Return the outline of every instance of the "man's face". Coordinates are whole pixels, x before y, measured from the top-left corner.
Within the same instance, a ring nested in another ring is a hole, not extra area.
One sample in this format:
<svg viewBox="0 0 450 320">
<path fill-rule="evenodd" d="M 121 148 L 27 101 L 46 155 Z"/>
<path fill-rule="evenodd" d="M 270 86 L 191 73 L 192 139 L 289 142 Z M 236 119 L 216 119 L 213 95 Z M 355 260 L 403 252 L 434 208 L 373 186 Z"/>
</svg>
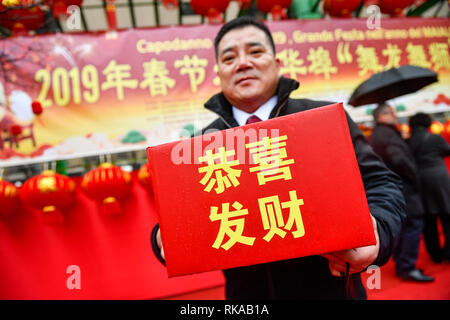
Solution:
<svg viewBox="0 0 450 320">
<path fill-rule="evenodd" d="M 275 57 L 268 39 L 265 33 L 256 27 L 252 26 L 230 30 L 219 42 L 217 55 L 218 75 L 220 79 L 223 93 L 232 105 L 248 113 L 252 113 L 274 95 L 278 86 L 280 66 L 280 60 Z"/>
<path fill-rule="evenodd" d="M 395 113 L 392 107 L 388 106 L 382 111 L 380 113 L 378 117 L 378 122 L 381 123 L 392 125 L 396 125 L 398 121 Z"/>
</svg>

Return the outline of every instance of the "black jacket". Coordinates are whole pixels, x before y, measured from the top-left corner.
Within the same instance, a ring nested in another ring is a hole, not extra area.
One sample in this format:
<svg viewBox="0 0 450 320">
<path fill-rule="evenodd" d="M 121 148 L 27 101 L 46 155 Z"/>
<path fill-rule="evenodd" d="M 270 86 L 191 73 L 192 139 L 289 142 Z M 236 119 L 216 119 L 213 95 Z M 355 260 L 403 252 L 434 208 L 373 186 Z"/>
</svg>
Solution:
<svg viewBox="0 0 450 320">
<path fill-rule="evenodd" d="M 442 136 L 429 133 L 426 128 L 418 128 L 412 132 L 412 136 L 408 141 L 417 164 L 421 186 L 422 196 L 424 203 L 426 213 L 435 215 L 442 214 L 450 215 L 450 179 L 448 170 L 443 157 L 450 155 L 450 146 Z"/>
<path fill-rule="evenodd" d="M 328 266 L 328 260 L 320 256 L 307 257 L 223 270 L 226 282 L 226 299 L 343 299 L 347 298 L 345 290 L 345 277 L 335 277 L 331 275 Z M 348 117 L 348 122 L 356 155 L 361 173 L 371 214 L 376 217 L 380 241 L 380 249 L 379 254 L 374 264 L 380 266 L 388 261 L 392 253 L 395 240 L 399 234 L 405 217 L 404 208 L 404 201 L 401 190 L 400 181 L 396 175 L 390 171 L 373 151 L 364 136 L 353 121 Z M 269 118 L 286 115 L 326 105 L 331 103 L 302 99 L 290 99 L 289 94 L 299 86 L 297 81 L 281 77 L 277 91 L 278 102 Z M 232 115 L 232 107 L 223 94 L 219 93 L 211 98 L 205 105 L 206 108 L 218 114 L 219 118 L 206 127 L 203 132 L 209 129 L 217 129 L 221 130 L 238 126 Z M 353 288 L 353 298 L 364 299 L 366 295 L 359 273 L 350 277 L 350 284 Z"/>
<path fill-rule="evenodd" d="M 374 151 L 379 154 L 388 167 L 393 171 L 399 175 L 403 182 L 404 188 L 404 195 L 406 203 L 406 210 L 407 216 L 417 217 L 424 214 L 424 209 L 420 193 L 420 186 L 416 163 L 414 158 L 407 143 L 401 136 L 400 132 L 393 126 L 382 124 L 377 124 L 371 134 L 370 141 Z"/>
</svg>

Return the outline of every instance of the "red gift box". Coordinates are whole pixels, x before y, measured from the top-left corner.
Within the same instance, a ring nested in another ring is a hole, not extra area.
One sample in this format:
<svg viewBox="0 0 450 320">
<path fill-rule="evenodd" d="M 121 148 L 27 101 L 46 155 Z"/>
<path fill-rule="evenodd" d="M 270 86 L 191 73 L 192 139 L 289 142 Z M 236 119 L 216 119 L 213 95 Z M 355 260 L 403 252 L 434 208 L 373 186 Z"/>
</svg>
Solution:
<svg viewBox="0 0 450 320">
<path fill-rule="evenodd" d="M 375 244 L 375 236 L 363 185 L 342 104 L 335 104 L 290 115 L 175 142 L 147 148 L 166 261 L 168 276 L 175 276 L 294 258 L 331 252 Z"/>
</svg>

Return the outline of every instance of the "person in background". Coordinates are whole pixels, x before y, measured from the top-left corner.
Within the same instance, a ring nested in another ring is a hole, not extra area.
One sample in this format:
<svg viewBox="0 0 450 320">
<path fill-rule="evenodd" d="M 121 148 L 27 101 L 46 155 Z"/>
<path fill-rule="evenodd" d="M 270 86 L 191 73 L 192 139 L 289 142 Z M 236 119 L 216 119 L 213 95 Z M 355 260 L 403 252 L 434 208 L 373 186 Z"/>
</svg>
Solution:
<svg viewBox="0 0 450 320">
<path fill-rule="evenodd" d="M 379 154 L 389 168 L 400 176 L 403 182 L 403 192 L 406 203 L 406 222 L 401 232 L 400 238 L 393 255 L 396 266 L 396 273 L 401 279 L 423 282 L 434 281 L 433 277 L 425 275 L 421 270 L 417 269 L 416 262 L 418 257 L 420 241 L 423 228 L 423 221 L 424 209 L 421 198 L 419 182 L 415 160 L 407 144 L 397 129 L 398 121 L 395 113 L 392 107 L 385 103 L 381 103 L 373 112 L 375 126 L 370 138 L 370 143 L 377 154 Z"/>
<path fill-rule="evenodd" d="M 350 133 L 361 174 L 377 241 L 376 245 L 334 252 L 326 255 L 318 255 L 223 270 L 225 278 L 225 295 L 227 299 L 344 299 L 348 298 L 365 299 L 366 293 L 359 274 L 372 264 L 380 266 L 388 262 L 405 217 L 404 208 L 404 199 L 401 192 L 401 182 L 396 174 L 390 171 L 373 151 L 365 137 L 354 122 L 347 117 Z M 245 16 L 234 19 L 222 26 L 215 39 L 215 51 L 222 92 L 215 95 L 206 102 L 205 107 L 220 116 L 202 131 L 213 129 L 222 130 L 307 110 L 330 104 L 329 102 L 289 98 L 290 94 L 299 87 L 299 83 L 295 80 L 282 77 L 280 73 L 281 63 L 277 57 L 274 42 L 269 30 L 264 24 Z M 152 247 L 156 256 L 164 263 L 164 251 L 158 224 L 152 231 Z M 352 288 L 351 292 L 346 290 L 347 285 Z M 346 270 L 349 278 L 346 282 Z"/>
<path fill-rule="evenodd" d="M 418 113 L 409 119 L 409 123 L 411 130 L 411 137 L 408 142 L 418 167 L 419 176 L 421 185 L 422 197 L 425 208 L 424 225 L 424 240 L 427 251 L 434 262 L 438 263 L 443 261 L 449 263 L 450 261 L 450 179 L 447 167 L 444 161 L 444 157 L 450 155 L 450 146 L 442 136 L 430 133 L 427 129 L 431 126 L 432 120 L 429 115 L 422 113 Z M 443 248 L 440 245 L 437 225 L 438 219 L 440 220 L 445 240 Z"/>
</svg>

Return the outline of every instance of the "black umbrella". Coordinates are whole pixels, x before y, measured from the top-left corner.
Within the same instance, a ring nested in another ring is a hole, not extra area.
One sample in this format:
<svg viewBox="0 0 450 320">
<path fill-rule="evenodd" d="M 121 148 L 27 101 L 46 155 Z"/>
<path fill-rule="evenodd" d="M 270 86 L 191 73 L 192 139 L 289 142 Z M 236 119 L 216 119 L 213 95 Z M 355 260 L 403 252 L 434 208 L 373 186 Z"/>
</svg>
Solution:
<svg viewBox="0 0 450 320">
<path fill-rule="evenodd" d="M 359 85 L 353 93 L 348 102 L 352 106 L 358 106 L 376 103 L 381 103 L 393 98 L 418 91 L 420 89 L 430 84 L 438 81 L 437 73 L 425 68 L 410 65 L 406 65 L 397 68 L 393 68 L 373 75 L 368 79 Z"/>
</svg>

